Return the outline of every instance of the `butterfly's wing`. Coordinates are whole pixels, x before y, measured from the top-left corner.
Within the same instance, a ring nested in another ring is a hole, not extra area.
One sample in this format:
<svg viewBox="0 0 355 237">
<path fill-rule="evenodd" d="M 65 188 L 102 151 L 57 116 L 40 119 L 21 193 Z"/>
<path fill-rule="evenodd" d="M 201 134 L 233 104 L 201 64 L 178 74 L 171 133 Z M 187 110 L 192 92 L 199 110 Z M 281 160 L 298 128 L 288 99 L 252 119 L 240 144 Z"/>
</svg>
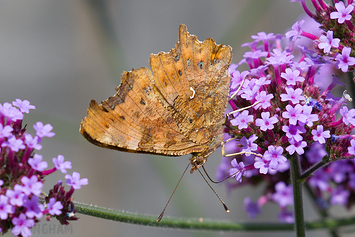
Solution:
<svg viewBox="0 0 355 237">
<path fill-rule="evenodd" d="M 150 63 L 154 76 L 155 84 L 167 104 L 166 106 L 174 116 L 181 132 L 186 138 L 195 142 L 201 145 L 208 145 L 218 136 L 217 143 L 221 142 L 222 125 L 224 121 L 224 113 L 227 105 L 230 81 L 228 70 L 232 58 L 231 47 L 223 45 L 217 45 L 213 39 L 209 38 L 202 42 L 198 41 L 197 37 L 188 33 L 186 26 L 182 24 L 179 29 L 179 40 L 174 48 L 168 53 L 151 54 L 150 59 Z"/>
<path fill-rule="evenodd" d="M 192 153 L 202 153 L 210 148 L 212 143 L 218 145 L 221 139 L 223 117 L 226 106 L 230 80 L 227 69 L 231 60 L 231 50 L 230 46 L 216 45 L 213 39 L 208 39 L 203 42 L 198 41 L 196 37 L 189 34 L 185 25 L 180 25 L 179 40 L 175 48 L 168 53 L 162 52 L 156 55 L 152 54 L 150 58 L 151 72 L 147 67 L 122 73 L 120 86 L 116 88 L 117 94 L 99 105 L 93 100 L 88 109 L 88 116 L 82 120 L 80 132 L 92 143 L 104 147 L 131 152 L 148 153 L 177 156 Z"/>
<path fill-rule="evenodd" d="M 124 72 L 121 76 L 121 85 L 117 88 L 117 94 L 98 105 L 95 101 L 92 101 L 87 111 L 88 115 L 82 121 L 80 131 L 88 140 L 96 145 L 109 148 L 131 152 L 148 153 L 154 153 L 168 155 L 182 155 L 202 150 L 196 144 L 186 139 L 179 131 L 176 122 L 170 113 L 162 104 L 158 98 L 159 95 L 152 84 L 153 78 L 151 71 L 147 68 L 142 68 L 129 72 Z"/>
</svg>

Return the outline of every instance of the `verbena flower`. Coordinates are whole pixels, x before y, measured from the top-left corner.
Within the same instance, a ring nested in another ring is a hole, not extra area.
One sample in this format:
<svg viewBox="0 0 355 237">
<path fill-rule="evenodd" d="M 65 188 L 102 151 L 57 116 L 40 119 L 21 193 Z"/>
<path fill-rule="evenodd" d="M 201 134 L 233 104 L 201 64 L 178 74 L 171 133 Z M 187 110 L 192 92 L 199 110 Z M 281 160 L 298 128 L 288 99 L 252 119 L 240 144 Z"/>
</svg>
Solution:
<svg viewBox="0 0 355 237">
<path fill-rule="evenodd" d="M 289 174 L 289 159 L 299 159 L 304 170 L 325 158 L 332 163 L 318 170 L 306 180 L 325 208 L 331 205 L 342 205 L 350 207 L 355 203 L 355 177 L 353 173 L 355 169 L 355 138 L 351 133 L 355 126 L 355 109 L 348 109 L 346 102 L 352 98 L 345 92 L 341 98 L 334 98 L 331 92 L 334 87 L 343 85 L 336 76 L 328 85 L 322 85 L 323 90 L 314 82 L 325 65 L 331 65 L 345 72 L 354 71 L 355 59 L 352 50 L 354 45 L 352 28 L 346 22 L 354 23 L 351 5 L 342 7 L 338 2 L 334 8 L 321 1 L 312 1 L 316 10 L 315 14 L 308 10 L 304 1 L 299 0 L 308 14 L 322 24 L 323 34 L 319 37 L 302 30 L 303 21 L 296 22 L 284 37 L 275 37 L 273 33 L 268 34 L 261 32 L 252 37 L 254 41 L 243 45 L 251 48 L 250 52 L 244 54 L 244 58 L 237 64 L 232 64 L 229 69 L 231 76 L 230 106 L 233 110 L 228 113 L 225 129 L 227 141 L 225 148 L 226 155 L 218 168 L 218 178 L 232 177 L 227 183 L 228 191 L 247 184 L 267 183 L 263 196 L 255 203 L 249 198 L 245 199 L 245 208 L 252 219 L 257 215 L 263 205 L 269 202 L 276 202 L 280 207 L 279 220 L 285 222 L 293 222 L 293 213 L 287 209 L 293 205 L 292 190 Z M 315 48 L 297 47 L 297 40 L 301 37 L 306 37 L 315 43 Z M 242 71 L 238 70 L 245 62 L 250 69 Z"/>
<path fill-rule="evenodd" d="M 351 14 L 355 6 L 349 5 L 345 7 L 344 3 L 342 2 L 337 2 L 339 3 L 335 3 L 335 5 L 336 11 L 330 13 L 330 18 L 333 19 L 337 19 L 337 22 L 340 24 L 344 23 L 345 21 L 349 21 L 352 17 L 352 15 Z"/>
<path fill-rule="evenodd" d="M 17 99 L 11 103 L 0 104 L 0 208 L 0 233 L 4 234 L 10 231 L 14 236 L 32 236 L 31 229 L 38 222 L 44 214 L 49 221 L 52 217 L 57 218 L 61 224 L 69 224 L 68 220 L 75 220 L 79 219 L 74 215 L 75 212 L 72 195 L 75 189 L 80 189 L 81 185 L 89 184 L 87 179 L 80 179 L 80 174 L 74 172 L 72 176 L 67 177 L 67 184 L 71 186 L 70 191 L 65 191 L 60 180 L 54 187 L 54 188 L 48 191 L 48 195 L 44 196 L 43 184 L 47 175 L 59 170 L 63 173 L 66 173 L 66 169 L 71 169 L 71 162 L 65 161 L 63 155 L 58 155 L 58 158 L 53 158 L 53 163 L 52 168 L 47 169 L 48 163 L 44 161 L 42 155 L 34 153 L 42 149 L 41 140 L 45 137 L 52 137 L 55 135 L 52 131 L 53 127 L 49 124 L 43 125 L 43 122 L 38 122 L 33 126 L 36 132 L 34 137 L 30 134 L 26 133 L 26 126 L 22 127 L 23 113 L 29 113 L 29 109 L 35 109 L 35 106 L 31 105 L 29 101 Z"/>
<path fill-rule="evenodd" d="M 346 5 L 343 1 L 336 2 L 334 6 L 329 5 L 322 0 L 316 1 L 310 1 L 313 5 L 315 9 L 315 13 L 312 13 L 307 6 L 305 0 L 294 0 L 290 2 L 300 2 L 306 13 L 316 21 L 321 24 L 320 28 L 323 30 L 322 35 L 318 36 L 305 32 L 302 35 L 307 37 L 313 40 L 319 50 L 318 53 L 323 56 L 327 56 L 324 59 L 334 63 L 338 69 L 340 69 L 345 72 L 354 70 L 355 60 L 355 54 L 354 50 L 355 42 L 355 30 L 354 7 L 352 3 L 354 1 L 347 1 Z"/>
</svg>

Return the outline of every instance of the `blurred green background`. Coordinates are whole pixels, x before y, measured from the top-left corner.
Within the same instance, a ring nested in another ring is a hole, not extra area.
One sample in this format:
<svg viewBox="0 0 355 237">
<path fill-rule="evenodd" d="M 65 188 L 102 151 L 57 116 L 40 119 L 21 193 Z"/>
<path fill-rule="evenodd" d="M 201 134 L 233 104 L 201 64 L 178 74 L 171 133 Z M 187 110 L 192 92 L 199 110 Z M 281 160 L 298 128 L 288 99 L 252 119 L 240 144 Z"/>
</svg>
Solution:
<svg viewBox="0 0 355 237">
<path fill-rule="evenodd" d="M 303 12 L 299 4 L 281 0 L 179 0 L 81 1 L 77 0 L 69 1 L 29 0 L 25 1 L 0 1 L 0 103 L 10 102 L 18 98 L 27 99 L 37 108 L 25 117 L 25 123 L 29 124 L 28 132 L 34 134 L 32 126 L 36 121 L 53 124 L 56 137 L 43 139 L 43 149 L 37 153 L 44 156 L 51 166 L 51 158 L 61 154 L 73 163 L 73 171 L 81 172 L 81 176 L 89 179 L 89 185 L 74 193 L 75 200 L 116 209 L 158 216 L 174 188 L 190 157 L 170 158 L 160 156 L 132 154 L 108 150 L 90 144 L 79 134 L 79 125 L 92 98 L 98 101 L 104 100 L 115 93 L 114 89 L 119 83 L 119 76 L 122 71 L 144 66 L 149 67 L 148 60 L 149 54 L 170 50 L 178 39 L 178 26 L 182 23 L 186 24 L 190 33 L 197 35 L 200 41 L 212 36 L 218 43 L 228 44 L 233 47 L 234 61 L 238 63 L 246 49 L 239 48 L 242 43 L 251 41 L 250 36 L 260 31 L 282 33 L 289 29 Z M 249 220 L 243 209 L 243 199 L 247 196 L 252 196 L 255 201 L 262 191 L 262 186 L 256 189 L 249 187 L 242 188 L 227 195 L 223 184 L 213 186 L 230 208 L 231 213 L 227 214 L 217 199 L 198 173 L 185 176 L 166 212 L 166 216 L 224 219 L 239 222 Z M 59 224 L 55 221 L 50 221 L 51 227 L 42 219 L 41 228 L 34 236 L 45 236 L 49 234 L 56 236 L 221 236 L 294 236 L 294 233 L 283 232 L 277 233 L 234 233 L 204 232 L 145 227 L 103 220 L 79 214 L 80 220 L 72 223 L 72 227 L 68 233 L 64 234 L 57 230 Z M 263 207 L 263 212 L 256 221 L 277 221 L 278 205 L 269 204 Z M 220 149 L 209 158 L 206 168 L 213 177 L 220 160 Z M 58 179 L 64 180 L 64 174 L 56 173 L 48 178 L 44 190 L 48 191 Z M 314 219 L 318 217 L 306 199 L 306 220 Z M 308 236 L 322 236 L 324 232 L 311 232 Z"/>
</svg>

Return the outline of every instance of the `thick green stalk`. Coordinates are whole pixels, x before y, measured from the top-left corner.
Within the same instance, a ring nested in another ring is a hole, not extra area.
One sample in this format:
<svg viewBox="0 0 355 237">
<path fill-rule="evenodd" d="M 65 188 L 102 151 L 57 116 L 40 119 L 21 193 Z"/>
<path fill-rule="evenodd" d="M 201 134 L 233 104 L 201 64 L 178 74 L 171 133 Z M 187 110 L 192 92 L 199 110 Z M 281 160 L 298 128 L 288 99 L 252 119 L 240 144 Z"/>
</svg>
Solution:
<svg viewBox="0 0 355 237">
<path fill-rule="evenodd" d="M 293 188 L 294 206 L 295 228 L 297 236 L 298 237 L 305 237 L 305 225 L 304 220 L 303 205 L 302 190 L 301 169 L 299 160 L 299 156 L 295 153 L 289 160 L 290 165 L 291 181 Z"/>
<path fill-rule="evenodd" d="M 156 222 L 157 216 L 152 216 L 126 212 L 103 208 L 91 205 L 75 202 L 75 208 L 78 213 L 84 214 L 105 219 L 128 223 L 140 225 L 161 227 L 166 228 L 198 230 L 223 231 L 267 231 L 294 231 L 294 225 L 285 223 L 237 223 L 228 221 L 199 219 L 195 218 L 180 218 L 164 217 L 160 222 Z M 350 225 L 355 226 L 355 217 L 350 218 L 334 219 L 335 218 L 305 223 L 305 225 L 308 230 L 321 229 L 327 229 L 338 228 L 342 226 L 348 226 Z"/>
</svg>

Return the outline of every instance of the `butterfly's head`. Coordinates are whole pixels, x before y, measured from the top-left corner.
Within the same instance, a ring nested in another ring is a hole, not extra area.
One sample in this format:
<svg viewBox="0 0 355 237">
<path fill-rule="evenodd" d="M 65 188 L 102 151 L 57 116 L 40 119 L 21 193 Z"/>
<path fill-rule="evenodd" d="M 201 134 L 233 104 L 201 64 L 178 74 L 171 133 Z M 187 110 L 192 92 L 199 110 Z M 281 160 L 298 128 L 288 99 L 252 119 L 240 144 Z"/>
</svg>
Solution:
<svg viewBox="0 0 355 237">
<path fill-rule="evenodd" d="M 203 165 L 206 163 L 207 159 L 207 157 L 203 156 L 201 156 L 201 153 L 196 153 L 198 154 L 193 154 L 193 156 L 190 160 L 190 162 L 192 166 L 190 172 L 191 173 L 192 173 L 198 169 Z"/>
</svg>

